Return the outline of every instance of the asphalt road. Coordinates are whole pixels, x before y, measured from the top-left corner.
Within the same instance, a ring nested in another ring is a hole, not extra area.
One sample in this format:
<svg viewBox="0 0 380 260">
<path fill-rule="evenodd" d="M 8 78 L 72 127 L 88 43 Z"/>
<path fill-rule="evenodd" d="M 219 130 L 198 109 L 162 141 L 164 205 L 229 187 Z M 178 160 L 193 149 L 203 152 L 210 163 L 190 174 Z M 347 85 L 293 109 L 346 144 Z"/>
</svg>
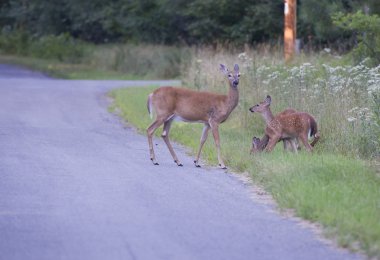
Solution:
<svg viewBox="0 0 380 260">
<path fill-rule="evenodd" d="M 181 148 L 175 147 L 185 167 L 176 167 L 162 140 L 156 140 L 156 150 L 160 165 L 154 167 L 149 159 L 147 138 L 124 126 L 116 116 L 107 112 L 106 92 L 112 88 L 133 86 L 174 84 L 175 82 L 121 81 L 90 81 L 50 79 L 41 74 L 6 65 L 0 65 L 0 259 L 226 259 L 362 259 L 357 255 L 333 247 L 320 240 L 310 229 L 302 227 L 297 221 L 280 216 L 271 205 L 261 203 L 251 197 L 251 188 L 233 175 L 216 168 L 200 169 L 193 166 L 192 160 Z"/>
</svg>

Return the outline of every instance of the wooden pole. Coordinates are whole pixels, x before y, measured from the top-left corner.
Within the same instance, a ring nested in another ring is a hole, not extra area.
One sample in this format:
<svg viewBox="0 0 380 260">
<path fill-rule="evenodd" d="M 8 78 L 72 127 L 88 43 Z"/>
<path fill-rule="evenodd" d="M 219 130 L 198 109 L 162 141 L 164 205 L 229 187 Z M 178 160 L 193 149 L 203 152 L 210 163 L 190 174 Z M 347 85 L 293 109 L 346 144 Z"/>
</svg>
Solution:
<svg viewBox="0 0 380 260">
<path fill-rule="evenodd" d="M 284 0 L 284 49 L 285 61 L 288 62 L 292 59 L 293 56 L 295 51 L 296 29 L 296 0 Z"/>
</svg>

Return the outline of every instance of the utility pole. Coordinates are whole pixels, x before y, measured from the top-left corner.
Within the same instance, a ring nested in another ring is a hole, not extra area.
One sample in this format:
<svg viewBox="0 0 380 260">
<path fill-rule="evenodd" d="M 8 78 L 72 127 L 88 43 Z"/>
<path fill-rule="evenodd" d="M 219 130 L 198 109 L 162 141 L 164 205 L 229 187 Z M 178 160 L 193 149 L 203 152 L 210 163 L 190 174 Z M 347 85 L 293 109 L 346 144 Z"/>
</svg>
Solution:
<svg viewBox="0 0 380 260">
<path fill-rule="evenodd" d="M 293 56 L 295 51 L 296 29 L 296 9 L 297 0 L 284 0 L 284 49 L 285 61 L 288 62 L 292 59 Z"/>
</svg>

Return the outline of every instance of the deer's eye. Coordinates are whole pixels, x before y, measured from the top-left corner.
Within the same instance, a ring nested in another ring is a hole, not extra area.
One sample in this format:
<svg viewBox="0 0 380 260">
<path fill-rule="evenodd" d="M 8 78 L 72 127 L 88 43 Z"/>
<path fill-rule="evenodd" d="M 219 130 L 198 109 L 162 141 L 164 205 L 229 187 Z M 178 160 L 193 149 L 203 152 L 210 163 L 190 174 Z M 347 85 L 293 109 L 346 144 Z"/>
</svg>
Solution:
<svg viewBox="0 0 380 260">
<path fill-rule="evenodd" d="M 228 74 L 228 77 L 232 77 L 232 74 Z"/>
<path fill-rule="evenodd" d="M 239 77 L 240 77 L 240 74 L 236 75 Z"/>
</svg>

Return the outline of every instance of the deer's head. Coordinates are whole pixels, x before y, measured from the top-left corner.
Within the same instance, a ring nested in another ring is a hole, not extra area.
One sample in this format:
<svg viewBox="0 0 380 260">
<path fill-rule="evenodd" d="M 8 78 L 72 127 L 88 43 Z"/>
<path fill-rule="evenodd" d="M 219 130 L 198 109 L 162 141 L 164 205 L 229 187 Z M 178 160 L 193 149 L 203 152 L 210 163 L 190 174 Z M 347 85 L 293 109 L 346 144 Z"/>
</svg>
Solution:
<svg viewBox="0 0 380 260">
<path fill-rule="evenodd" d="M 261 113 L 267 110 L 271 103 L 271 97 L 268 95 L 265 99 L 265 100 L 254 106 L 253 106 L 249 109 L 253 114 L 253 112 L 257 112 Z"/>
<path fill-rule="evenodd" d="M 259 149 L 261 140 L 258 138 L 254 136 L 252 140 L 252 147 L 250 153 L 250 154 L 254 154 L 260 151 Z"/>
<path fill-rule="evenodd" d="M 239 68 L 238 64 L 235 64 L 234 66 L 234 70 L 233 72 L 229 71 L 225 65 L 221 64 L 220 63 L 220 68 L 221 72 L 225 74 L 227 76 L 231 87 L 237 88 L 237 87 L 239 83 L 240 74 L 239 72 Z"/>
</svg>

